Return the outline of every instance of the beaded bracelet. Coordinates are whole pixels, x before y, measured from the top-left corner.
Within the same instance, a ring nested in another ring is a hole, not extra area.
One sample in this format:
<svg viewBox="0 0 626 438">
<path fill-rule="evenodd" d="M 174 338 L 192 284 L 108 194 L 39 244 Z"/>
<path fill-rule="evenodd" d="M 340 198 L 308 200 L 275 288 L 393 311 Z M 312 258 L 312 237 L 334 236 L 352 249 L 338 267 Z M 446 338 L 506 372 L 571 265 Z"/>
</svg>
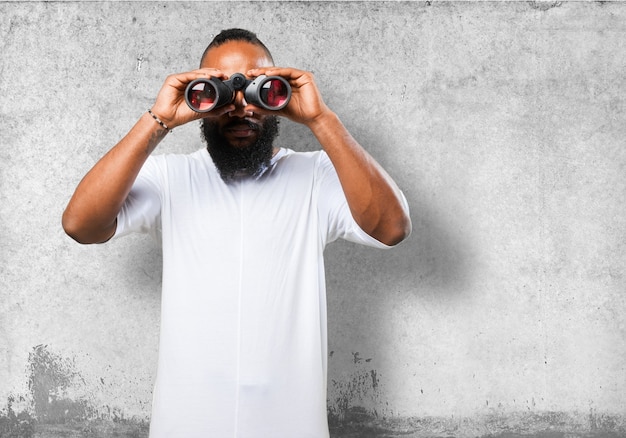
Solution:
<svg viewBox="0 0 626 438">
<path fill-rule="evenodd" d="M 148 112 L 154 119 L 158 124 L 169 132 L 173 131 L 171 130 L 170 130 L 166 124 L 161 120 L 149 109 L 148 108 Z"/>
</svg>

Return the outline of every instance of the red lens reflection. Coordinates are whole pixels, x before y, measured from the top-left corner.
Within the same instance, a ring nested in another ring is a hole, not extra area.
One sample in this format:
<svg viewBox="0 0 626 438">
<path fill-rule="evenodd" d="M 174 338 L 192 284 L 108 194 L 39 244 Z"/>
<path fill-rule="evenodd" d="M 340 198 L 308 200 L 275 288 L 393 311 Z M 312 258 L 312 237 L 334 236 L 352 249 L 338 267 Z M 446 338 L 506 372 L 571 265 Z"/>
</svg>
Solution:
<svg viewBox="0 0 626 438">
<path fill-rule="evenodd" d="M 286 85 L 283 81 L 276 79 L 271 79 L 264 83 L 261 92 L 261 98 L 264 103 L 270 107 L 275 108 L 279 107 L 286 103 L 289 96 L 288 90 Z"/>
<path fill-rule="evenodd" d="M 215 103 L 217 95 L 216 90 L 210 83 L 204 82 L 200 82 L 193 86 L 189 93 L 188 99 L 192 108 L 198 111 L 206 111 L 210 109 Z"/>
</svg>

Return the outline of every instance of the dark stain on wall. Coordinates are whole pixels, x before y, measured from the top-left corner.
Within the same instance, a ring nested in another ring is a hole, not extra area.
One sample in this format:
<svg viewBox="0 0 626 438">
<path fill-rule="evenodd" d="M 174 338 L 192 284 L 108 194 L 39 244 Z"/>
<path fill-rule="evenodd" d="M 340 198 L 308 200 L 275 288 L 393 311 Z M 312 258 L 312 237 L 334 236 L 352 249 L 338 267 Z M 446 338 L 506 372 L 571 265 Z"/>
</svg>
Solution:
<svg viewBox="0 0 626 438">
<path fill-rule="evenodd" d="M 393 437 L 416 438 L 452 438 L 456 437 L 497 438 L 622 438 L 626 436 L 624 416 L 596 415 L 592 413 L 588 415 L 568 414 L 560 412 L 545 412 L 543 413 L 520 413 L 469 418 L 457 417 L 386 418 L 380 419 L 363 417 L 346 423 L 330 432 L 333 438 L 389 438 Z"/>
<path fill-rule="evenodd" d="M 97 409 L 85 398 L 73 394 L 84 392 L 85 382 L 75 365 L 75 361 L 50 351 L 46 345 L 37 345 L 28 356 L 28 394 L 8 396 L 5 410 L 0 411 L 0 438 L 32 438 L 85 437 L 94 438 L 117 437 L 139 438 L 148 436 L 148 427 L 147 422 L 125 419 L 118 409 Z"/>
<path fill-rule="evenodd" d="M 365 422 L 369 422 L 384 415 L 373 406 L 381 406 L 381 400 L 378 371 L 369 366 L 371 359 L 362 358 L 359 352 L 352 352 L 352 360 L 354 367 L 351 373 L 342 379 L 331 379 L 329 383 L 328 419 L 331 429 L 339 429 L 347 424 Z M 329 356 L 332 360 L 333 351 Z"/>
<path fill-rule="evenodd" d="M 395 416 L 379 409 L 387 405 L 382 399 L 381 378 L 377 370 L 371 367 L 371 359 L 365 359 L 357 352 L 352 354 L 354 366 L 353 370 L 341 378 L 329 381 L 328 415 L 332 438 L 389 438 L 393 437 L 416 438 L 463 437 L 500 438 L 609 438 L 626 437 L 626 415 L 609 415 L 591 410 L 587 413 L 542 412 L 497 413 L 470 418 L 456 417 L 430 417 L 408 418 Z M 148 436 L 149 423 L 125 418 L 120 408 L 96 408 L 84 397 L 76 396 L 85 390 L 86 383 L 75 365 L 75 361 L 50 351 L 46 345 L 38 345 L 30 354 L 27 368 L 29 394 L 9 395 L 4 409 L 0 411 L 0 438 L 109 438 L 113 437 L 144 438 Z"/>
<path fill-rule="evenodd" d="M 34 418 L 28 413 L 23 411 L 16 413 L 13 408 L 16 401 L 23 402 L 24 400 L 16 400 L 15 396 L 9 396 L 7 400 L 7 407 L 2 411 L 0 411 L 0 437 L 5 438 L 29 438 L 33 436 L 35 429 Z"/>
<path fill-rule="evenodd" d="M 505 412 L 494 410 L 489 414 L 472 417 L 400 417 L 385 409 L 384 391 L 381 387 L 379 372 L 371 366 L 372 360 L 363 358 L 359 352 L 352 352 L 353 370 L 339 379 L 332 379 L 329 383 L 328 418 L 332 438 L 390 438 L 394 437 L 415 438 L 453 438 L 457 437 L 498 438 L 626 438 L 626 416 L 599 413 L 591 409 L 588 413 L 582 412 L 567 413 L 563 412 Z M 334 352 L 330 352 L 330 359 L 333 360 Z"/>
<path fill-rule="evenodd" d="M 534 1 L 528 1 L 528 3 L 532 9 L 538 10 L 544 12 L 554 8 L 558 8 L 558 7 L 562 6 L 563 1 L 548 1 L 544 0 L 536 1 L 532 0 Z"/>
<path fill-rule="evenodd" d="M 89 416 L 89 406 L 85 400 L 73 400 L 69 398 L 68 391 L 77 386 L 84 384 L 81 376 L 75 369 L 75 362 L 71 359 L 65 358 L 49 351 L 45 345 L 40 345 L 35 347 L 29 356 L 29 365 L 30 371 L 28 385 L 32 398 L 34 415 L 40 422 L 50 424 L 64 423 L 83 419 Z"/>
</svg>

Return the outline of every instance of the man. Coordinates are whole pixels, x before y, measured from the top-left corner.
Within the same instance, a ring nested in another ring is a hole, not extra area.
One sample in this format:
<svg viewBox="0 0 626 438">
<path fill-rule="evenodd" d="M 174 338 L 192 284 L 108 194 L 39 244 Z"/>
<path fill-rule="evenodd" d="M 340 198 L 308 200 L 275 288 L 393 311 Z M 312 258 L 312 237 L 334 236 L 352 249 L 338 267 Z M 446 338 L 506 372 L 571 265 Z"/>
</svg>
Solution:
<svg viewBox="0 0 626 438">
<path fill-rule="evenodd" d="M 326 416 L 326 373 L 327 369 L 326 316 L 323 252 L 325 245 L 339 237 L 385 249 L 402 241 L 411 231 L 405 199 L 393 181 L 344 128 L 337 116 L 326 106 L 310 73 L 290 68 L 275 67 L 268 49 L 250 32 L 234 28 L 218 34 L 205 51 L 199 70 L 168 76 L 150 112 L 144 114 L 126 136 L 94 166 L 78 186 L 62 217 L 65 231 L 80 243 L 99 243 L 137 230 L 156 234 L 163 245 L 163 289 L 159 362 L 154 394 L 150 437 L 195 437 L 314 438 L 329 437 Z M 289 82 L 293 92 L 288 106 L 279 111 L 270 111 L 247 103 L 239 90 L 233 103 L 203 114 L 190 110 L 183 96 L 188 83 L 198 78 L 227 79 L 237 72 L 253 78 L 263 74 L 281 76 Z M 188 155 L 150 155 L 170 129 L 203 117 L 202 128 L 208 147 Z M 301 153 L 273 147 L 272 142 L 277 133 L 276 115 L 307 125 L 320 143 L 324 151 Z"/>
</svg>

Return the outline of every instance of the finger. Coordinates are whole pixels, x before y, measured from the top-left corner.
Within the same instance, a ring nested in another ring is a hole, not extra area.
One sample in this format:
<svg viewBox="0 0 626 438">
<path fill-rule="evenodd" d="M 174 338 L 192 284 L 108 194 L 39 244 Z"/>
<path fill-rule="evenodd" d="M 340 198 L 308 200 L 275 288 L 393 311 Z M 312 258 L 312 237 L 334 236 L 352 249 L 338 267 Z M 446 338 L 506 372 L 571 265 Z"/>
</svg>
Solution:
<svg viewBox="0 0 626 438">
<path fill-rule="evenodd" d="M 221 80 L 228 78 L 225 74 L 219 70 L 213 69 L 205 68 L 182 73 L 180 73 L 169 76 L 167 82 L 171 85 L 177 88 L 182 88 L 186 87 L 188 83 L 192 82 L 193 80 L 205 78 L 208 79 L 212 78 L 216 78 Z"/>
<path fill-rule="evenodd" d="M 220 70 L 213 68 L 203 68 L 192 71 L 192 74 L 196 72 L 202 76 L 199 77 L 212 77 L 220 79 L 228 79 L 228 77 L 225 73 Z"/>
<path fill-rule="evenodd" d="M 247 72 L 247 75 L 251 77 L 256 77 L 260 75 L 273 76 L 280 76 L 286 79 L 296 79 L 306 74 L 306 72 L 299 70 L 291 68 L 286 68 L 273 66 L 271 67 L 267 67 L 252 69 Z"/>
</svg>

